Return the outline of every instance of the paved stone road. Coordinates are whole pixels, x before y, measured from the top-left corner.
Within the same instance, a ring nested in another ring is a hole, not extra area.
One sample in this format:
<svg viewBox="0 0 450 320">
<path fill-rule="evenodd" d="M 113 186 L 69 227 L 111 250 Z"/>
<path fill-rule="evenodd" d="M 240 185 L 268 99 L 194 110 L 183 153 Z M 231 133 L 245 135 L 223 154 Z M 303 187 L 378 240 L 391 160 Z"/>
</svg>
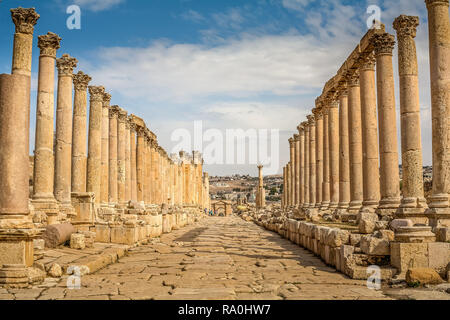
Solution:
<svg viewBox="0 0 450 320">
<path fill-rule="evenodd" d="M 82 288 L 78 290 L 69 290 L 66 286 L 67 278 L 46 280 L 44 284 L 34 289 L 22 290 L 10 290 L 0 289 L 0 299 L 109 299 L 113 300 L 128 299 L 364 299 L 388 299 L 382 292 L 367 289 L 364 281 L 352 280 L 328 267 L 319 259 L 312 254 L 277 235 L 236 217 L 218 218 L 207 218 L 200 222 L 156 239 L 152 244 L 132 249 L 129 255 L 120 259 L 120 261 L 92 275 L 82 276 Z"/>
</svg>

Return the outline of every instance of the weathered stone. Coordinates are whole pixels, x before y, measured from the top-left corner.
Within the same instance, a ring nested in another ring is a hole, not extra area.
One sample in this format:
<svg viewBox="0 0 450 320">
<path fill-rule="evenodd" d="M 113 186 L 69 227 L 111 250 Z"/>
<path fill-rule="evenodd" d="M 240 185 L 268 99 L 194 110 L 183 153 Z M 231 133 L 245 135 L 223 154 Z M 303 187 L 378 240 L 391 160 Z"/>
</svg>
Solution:
<svg viewBox="0 0 450 320">
<path fill-rule="evenodd" d="M 62 269 L 60 265 L 56 263 L 52 263 L 54 264 L 51 264 L 47 271 L 48 276 L 55 278 L 60 278 L 62 275 Z"/>
<path fill-rule="evenodd" d="M 70 242 L 70 247 L 73 249 L 83 250 L 86 246 L 85 242 L 85 238 L 84 234 L 76 233 L 75 233 L 71 235 Z"/>
<path fill-rule="evenodd" d="M 430 268 L 410 268 L 406 273 L 406 282 L 411 285 L 415 284 L 419 284 L 423 285 L 428 284 L 438 284 L 443 283 L 442 279 L 436 271 Z"/>
<path fill-rule="evenodd" d="M 45 246 L 49 248 L 55 248 L 60 245 L 70 240 L 71 235 L 76 232 L 76 230 L 71 223 L 65 223 L 64 224 L 60 224 L 47 226 L 45 231 L 42 236 L 45 241 Z"/>
<path fill-rule="evenodd" d="M 367 236 L 362 236 L 360 243 L 361 250 L 365 253 L 371 255 L 389 255 L 390 253 L 390 247 L 389 240 L 384 239 L 375 237 L 374 236 L 366 235 Z"/>
</svg>

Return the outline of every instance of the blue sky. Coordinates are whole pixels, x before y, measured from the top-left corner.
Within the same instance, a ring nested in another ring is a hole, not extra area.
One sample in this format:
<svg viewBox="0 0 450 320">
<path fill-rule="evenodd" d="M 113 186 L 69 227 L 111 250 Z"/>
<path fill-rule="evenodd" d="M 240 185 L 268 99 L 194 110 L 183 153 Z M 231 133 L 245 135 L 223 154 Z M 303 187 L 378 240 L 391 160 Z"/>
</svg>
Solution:
<svg viewBox="0 0 450 320">
<path fill-rule="evenodd" d="M 33 81 L 35 89 L 38 66 L 37 36 L 51 31 L 61 35 L 62 41 L 58 56 L 67 53 L 79 60 L 78 69 L 93 76 L 92 85 L 104 85 L 112 95 L 112 102 L 144 118 L 149 126 L 158 136 L 159 143 L 169 152 L 178 144 L 170 139 L 174 130 L 182 128 L 193 131 L 194 121 L 202 120 L 204 129 L 215 128 L 222 132 L 226 129 L 280 129 L 279 173 L 289 156 L 287 139 L 296 131 L 296 127 L 310 111 L 325 82 L 334 75 L 367 30 L 366 21 L 370 15 L 366 12 L 368 5 L 377 4 L 381 9 L 381 20 L 392 34 L 392 21 L 400 14 L 419 15 L 421 22 L 417 37 L 420 79 L 424 157 L 425 164 L 431 164 L 431 137 L 430 100 L 426 8 L 423 0 L 371 0 L 367 1 L 323 0 L 110 0 L 2 0 L 0 4 L 0 44 L 0 73 L 10 73 L 14 26 L 11 21 L 9 9 L 15 7 L 34 7 L 41 16 L 36 27 L 33 57 Z M 257 174 L 256 165 L 215 165 L 205 166 L 211 175 L 238 173 Z M 81 7 L 81 30 L 69 30 L 66 26 L 66 7 L 75 3 Z M 35 91 L 31 101 L 31 142 L 34 143 Z"/>
</svg>

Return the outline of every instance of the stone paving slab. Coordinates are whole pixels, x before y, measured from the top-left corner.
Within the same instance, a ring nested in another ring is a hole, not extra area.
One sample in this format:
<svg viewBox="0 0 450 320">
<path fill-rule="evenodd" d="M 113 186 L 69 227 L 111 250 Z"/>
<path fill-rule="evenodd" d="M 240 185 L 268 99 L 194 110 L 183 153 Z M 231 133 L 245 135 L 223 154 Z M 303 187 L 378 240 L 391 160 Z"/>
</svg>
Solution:
<svg viewBox="0 0 450 320">
<path fill-rule="evenodd" d="M 149 244 L 129 249 L 127 255 L 117 256 L 117 262 L 104 267 L 98 271 L 81 277 L 81 288 L 72 290 L 67 288 L 67 274 L 60 279 L 47 279 L 45 283 L 32 289 L 0 290 L 0 299 L 77 300 L 81 299 L 98 300 L 191 300 L 214 299 L 237 300 L 353 300 L 408 299 L 449 299 L 450 295 L 443 291 L 404 289 L 386 289 L 378 291 L 368 289 L 365 281 L 351 279 L 324 264 L 318 257 L 283 238 L 250 222 L 233 216 L 229 217 L 212 217 L 152 240 Z M 57 260 L 74 254 L 62 249 L 46 256 Z M 87 258 L 80 253 L 80 260 Z M 108 248 L 104 248 L 100 251 L 104 254 Z"/>
</svg>

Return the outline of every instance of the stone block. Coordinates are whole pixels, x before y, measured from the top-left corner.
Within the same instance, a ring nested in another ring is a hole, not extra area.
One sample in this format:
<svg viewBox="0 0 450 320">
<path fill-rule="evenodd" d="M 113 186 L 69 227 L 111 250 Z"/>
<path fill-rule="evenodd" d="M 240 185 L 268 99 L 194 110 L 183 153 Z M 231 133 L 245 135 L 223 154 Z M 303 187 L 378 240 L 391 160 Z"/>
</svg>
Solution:
<svg viewBox="0 0 450 320">
<path fill-rule="evenodd" d="M 390 253 L 390 245 L 389 240 L 383 239 L 368 235 L 364 235 L 366 236 L 362 236 L 360 243 L 361 251 L 369 255 L 389 255 Z"/>
<path fill-rule="evenodd" d="M 326 240 L 326 244 L 332 247 L 339 247 L 344 244 L 348 244 L 350 239 L 350 234 L 348 231 L 335 228 L 336 229 L 331 229 L 327 234 Z"/>
<path fill-rule="evenodd" d="M 412 220 L 408 219 L 395 219 L 390 222 L 390 228 L 395 231 L 396 228 L 403 227 L 412 227 L 413 225 L 413 224 Z"/>
<path fill-rule="evenodd" d="M 376 221 L 371 220 L 367 219 L 362 219 L 359 221 L 358 228 L 360 233 L 365 234 L 369 234 L 373 233 L 375 229 Z"/>
<path fill-rule="evenodd" d="M 428 243 L 407 243 L 391 242 L 390 245 L 391 265 L 397 269 L 401 274 L 405 274 L 408 269 L 413 268 L 417 268 L 422 267 L 427 268 L 429 264 L 428 249 Z"/>
<path fill-rule="evenodd" d="M 376 238 L 383 239 L 390 241 L 394 241 L 395 235 L 393 231 L 389 230 L 379 230 L 374 233 L 374 235 Z"/>
<path fill-rule="evenodd" d="M 107 243 L 111 243 L 111 228 L 108 226 L 110 225 L 102 224 L 96 224 L 95 229 L 96 238 L 95 239 L 96 242 Z"/>
<path fill-rule="evenodd" d="M 441 277 L 445 277 L 447 268 L 450 264 L 450 243 L 440 242 L 434 242 L 432 243 L 428 243 L 428 257 L 429 261 L 428 263 L 428 267 L 433 269 L 439 273 Z"/>
<path fill-rule="evenodd" d="M 85 237 L 83 234 L 77 233 L 75 233 L 71 235 L 70 242 L 70 248 L 80 250 L 85 249 L 86 246 L 85 241 Z"/>
<path fill-rule="evenodd" d="M 44 239 L 34 239 L 33 242 L 33 246 L 35 250 L 44 250 L 45 248 L 45 243 Z"/>
<path fill-rule="evenodd" d="M 358 246 L 360 243 L 360 242 L 362 235 L 360 234 L 350 234 L 350 245 L 354 246 Z"/>
<path fill-rule="evenodd" d="M 342 271 L 341 260 L 341 251 L 340 247 L 336 247 L 338 248 L 334 248 L 335 264 L 336 268 L 338 271 Z"/>
<path fill-rule="evenodd" d="M 23 240 L 11 241 L 4 242 L 0 242 L 0 265 L 24 265 L 30 268 L 33 264 L 34 258 L 34 249 L 33 240 Z"/>
</svg>

